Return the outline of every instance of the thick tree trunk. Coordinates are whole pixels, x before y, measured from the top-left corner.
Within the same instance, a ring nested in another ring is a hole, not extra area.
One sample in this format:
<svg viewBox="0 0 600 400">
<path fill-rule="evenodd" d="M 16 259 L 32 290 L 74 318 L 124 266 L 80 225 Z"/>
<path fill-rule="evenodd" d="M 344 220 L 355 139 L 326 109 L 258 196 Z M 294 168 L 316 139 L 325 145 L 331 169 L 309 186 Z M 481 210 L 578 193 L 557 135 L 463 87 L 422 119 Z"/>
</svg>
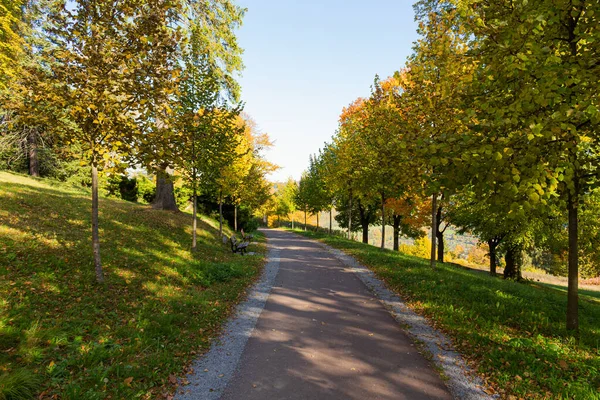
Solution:
<svg viewBox="0 0 600 400">
<path fill-rule="evenodd" d="M 278 228 L 282 227 L 281 226 L 281 217 L 282 216 L 278 215 Z"/>
<path fill-rule="evenodd" d="M 510 245 L 505 256 L 505 261 L 506 265 L 504 271 L 504 278 L 509 279 L 522 280 L 521 271 L 521 261 L 520 248 L 519 248 Z"/>
<path fill-rule="evenodd" d="M 364 209 L 360 203 L 359 204 L 359 211 L 360 221 L 362 232 L 362 243 L 368 244 L 369 232 L 369 221 Z"/>
<path fill-rule="evenodd" d="M 38 143 L 37 132 L 32 129 L 29 132 L 27 139 L 28 145 L 28 154 L 29 174 L 34 177 L 40 177 L 39 170 Z"/>
<path fill-rule="evenodd" d="M 362 231 L 362 243 L 368 244 L 369 232 L 369 224 L 361 221 Z"/>
<path fill-rule="evenodd" d="M 490 267 L 490 275 L 495 276 L 496 276 L 496 271 L 497 267 L 496 262 L 496 250 L 498 243 L 495 239 L 491 239 L 487 241 L 489 249 L 489 253 L 490 261 L 489 265 Z"/>
<path fill-rule="evenodd" d="M 383 251 L 385 248 L 385 194 L 383 191 L 381 194 L 381 202 L 382 220 L 381 241 L 381 245 L 380 247 Z"/>
<path fill-rule="evenodd" d="M 578 255 L 578 190 L 578 186 L 576 183 L 576 195 L 569 194 L 568 203 L 568 242 L 569 246 L 568 261 L 568 283 L 567 306 L 567 319 L 566 324 L 567 330 L 578 332 Z"/>
<path fill-rule="evenodd" d="M 436 268 L 436 234 L 437 224 L 436 220 L 437 212 L 437 194 L 432 194 L 432 207 L 431 240 L 431 246 L 430 265 L 432 268 Z"/>
<path fill-rule="evenodd" d="M 329 232 L 330 236 L 332 232 L 332 221 L 333 217 L 332 216 L 333 208 L 331 208 L 329 212 Z"/>
<path fill-rule="evenodd" d="M 237 205 L 234 205 L 234 232 L 236 232 L 238 231 L 237 216 Z"/>
<path fill-rule="evenodd" d="M 394 251 L 399 251 L 399 246 L 400 226 L 402 216 L 400 215 L 394 215 L 393 218 L 393 247 Z"/>
<path fill-rule="evenodd" d="M 99 230 L 99 209 L 98 186 L 98 171 L 96 162 L 92 161 L 92 243 L 94 262 L 96 279 L 98 283 L 104 282 L 104 276 L 102 268 L 100 251 Z"/>
<path fill-rule="evenodd" d="M 179 211 L 178 207 L 176 203 L 174 193 L 173 180 L 169 171 L 169 167 L 164 166 L 157 171 L 156 180 L 156 195 L 151 207 L 155 209 L 175 211 Z"/>
<path fill-rule="evenodd" d="M 222 191 L 220 191 L 219 194 L 219 236 L 222 237 L 223 235 L 223 200 Z"/>
</svg>

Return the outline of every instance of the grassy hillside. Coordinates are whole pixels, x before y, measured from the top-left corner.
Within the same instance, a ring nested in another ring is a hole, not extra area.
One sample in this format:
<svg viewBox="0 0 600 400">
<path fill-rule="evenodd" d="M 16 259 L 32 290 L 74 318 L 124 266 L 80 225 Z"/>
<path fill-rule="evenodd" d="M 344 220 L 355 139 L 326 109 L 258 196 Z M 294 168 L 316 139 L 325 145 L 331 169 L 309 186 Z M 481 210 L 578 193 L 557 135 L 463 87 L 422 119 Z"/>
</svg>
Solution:
<svg viewBox="0 0 600 400">
<path fill-rule="evenodd" d="M 51 182 L 0 172 L 0 400 L 40 398 L 85 399 L 156 399 L 171 387 L 176 375 L 182 375 L 184 367 L 198 353 L 204 350 L 246 288 L 258 274 L 263 262 L 263 245 L 252 245 L 259 255 L 247 257 L 232 254 L 220 240 L 213 224 L 207 220 L 200 223 L 198 251 L 195 257 L 191 255 L 191 218 L 188 214 L 156 211 L 144 206 L 117 200 L 100 199 L 101 248 L 107 283 L 101 286 L 94 284 L 91 244 L 89 193 Z"/>
<path fill-rule="evenodd" d="M 402 296 L 410 307 L 433 321 L 434 325 L 451 335 L 457 349 L 470 359 L 495 392 L 508 399 L 526 398 L 563 399 L 600 399 L 600 300 L 589 293 L 581 295 L 580 312 L 580 344 L 576 343 L 565 331 L 566 296 L 564 292 L 534 283 L 520 283 L 494 278 L 483 272 L 471 271 L 442 263 L 433 271 L 426 260 L 391 251 L 382 251 L 372 246 L 344 239 L 311 232 L 298 232 L 307 236 L 319 239 L 352 255 L 368 266 L 395 291 Z"/>
</svg>

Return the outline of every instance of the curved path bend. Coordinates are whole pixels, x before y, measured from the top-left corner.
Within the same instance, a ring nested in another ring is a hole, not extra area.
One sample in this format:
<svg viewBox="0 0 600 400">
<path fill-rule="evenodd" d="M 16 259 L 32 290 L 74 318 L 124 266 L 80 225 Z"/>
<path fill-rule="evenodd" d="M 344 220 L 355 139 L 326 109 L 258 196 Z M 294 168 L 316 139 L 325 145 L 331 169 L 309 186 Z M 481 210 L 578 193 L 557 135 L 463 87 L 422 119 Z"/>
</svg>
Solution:
<svg viewBox="0 0 600 400">
<path fill-rule="evenodd" d="M 220 398 L 225 400 L 326 399 L 412 399 L 452 399 L 451 395 L 438 374 L 420 353 L 395 320 L 352 270 L 346 267 L 330 252 L 314 241 L 291 233 L 277 230 L 265 230 L 271 252 L 279 260 L 279 268 L 272 287 L 262 311 L 252 308 L 255 315 L 260 314 L 254 328 L 247 328 L 246 333 L 236 333 L 245 344 L 233 346 L 244 351 L 237 357 L 232 350 L 211 351 L 218 360 L 196 365 L 196 376 L 190 377 L 191 385 L 184 388 L 183 399 L 197 399 Z M 228 355 L 234 366 L 229 368 L 230 373 L 217 371 L 216 383 L 210 383 L 208 377 Z"/>
</svg>

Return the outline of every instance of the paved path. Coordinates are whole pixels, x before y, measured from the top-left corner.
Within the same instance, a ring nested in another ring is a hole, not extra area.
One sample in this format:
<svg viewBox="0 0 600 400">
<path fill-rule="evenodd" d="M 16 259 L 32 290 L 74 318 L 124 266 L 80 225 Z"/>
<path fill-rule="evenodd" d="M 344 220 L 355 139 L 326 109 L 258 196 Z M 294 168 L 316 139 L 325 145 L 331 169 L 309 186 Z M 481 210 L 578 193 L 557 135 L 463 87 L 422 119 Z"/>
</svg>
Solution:
<svg viewBox="0 0 600 400">
<path fill-rule="evenodd" d="M 352 271 L 347 269 L 327 251 L 311 240 L 283 231 L 265 230 L 270 245 L 280 250 L 280 267 L 274 286 L 243 353 L 237 370 L 223 393 L 222 399 L 362 399 L 452 399 L 440 378 L 430 365 L 417 351 L 392 317 Z"/>
</svg>

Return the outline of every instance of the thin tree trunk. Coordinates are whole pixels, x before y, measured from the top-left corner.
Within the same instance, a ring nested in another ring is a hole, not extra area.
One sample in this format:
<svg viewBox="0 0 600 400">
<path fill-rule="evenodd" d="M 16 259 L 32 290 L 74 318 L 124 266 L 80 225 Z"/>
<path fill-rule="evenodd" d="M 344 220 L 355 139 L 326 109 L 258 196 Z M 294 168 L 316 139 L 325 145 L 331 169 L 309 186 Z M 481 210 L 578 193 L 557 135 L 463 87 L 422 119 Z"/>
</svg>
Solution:
<svg viewBox="0 0 600 400">
<path fill-rule="evenodd" d="M 294 221 L 295 223 L 294 218 L 294 213 L 292 213 L 292 216 L 291 221 L 292 223 L 291 227 L 293 231 L 294 228 Z"/>
<path fill-rule="evenodd" d="M 98 171 L 96 161 L 92 161 L 92 244 L 96 279 L 98 283 L 104 283 L 104 276 L 102 268 L 100 251 L 99 230 L 99 215 L 98 180 Z"/>
<path fill-rule="evenodd" d="M 436 230 L 437 224 L 436 220 L 437 208 L 437 193 L 432 194 L 432 213 L 431 236 L 431 247 L 430 266 L 435 269 L 436 266 Z"/>
<path fill-rule="evenodd" d="M 381 194 L 381 202 L 382 220 L 381 241 L 381 249 L 384 250 L 385 248 L 385 194 L 383 191 Z"/>
<path fill-rule="evenodd" d="M 568 331 L 573 331 L 577 334 L 579 329 L 578 316 L 578 201 L 578 186 L 576 183 L 575 188 L 576 194 L 569 194 L 568 203 L 568 242 L 569 246 L 568 261 L 568 283 L 567 306 L 567 317 L 566 326 Z"/>
<path fill-rule="evenodd" d="M 179 211 L 175 198 L 174 193 L 173 180 L 167 166 L 163 166 L 157 171 L 156 180 L 156 195 L 151 207 L 155 209 L 175 211 Z"/>
<path fill-rule="evenodd" d="M 333 217 L 332 216 L 333 208 L 330 208 L 329 213 L 329 235 L 331 235 L 332 231 L 332 221 Z"/>
<path fill-rule="evenodd" d="M 305 207 L 304 212 L 304 231 L 307 231 L 307 211 Z"/>
<path fill-rule="evenodd" d="M 351 232 L 352 214 L 352 191 L 350 190 L 349 206 L 348 217 L 348 239 L 351 239 Z"/>
<path fill-rule="evenodd" d="M 319 212 L 316 213 L 317 225 L 317 229 L 316 229 L 318 233 L 320 227 L 319 222 Z"/>
<path fill-rule="evenodd" d="M 223 235 L 223 207 L 222 190 L 220 190 L 219 195 L 219 234 L 221 238 Z"/>
<path fill-rule="evenodd" d="M 29 170 L 29 174 L 34 177 L 40 177 L 39 170 L 38 143 L 37 138 L 37 133 L 34 129 L 30 129 L 28 135 L 27 139 L 28 143 L 28 156 Z"/>
<path fill-rule="evenodd" d="M 192 247 L 192 251 L 195 251 L 197 246 L 197 198 L 196 189 L 194 186 L 193 201 L 193 232 Z"/>
<path fill-rule="evenodd" d="M 393 247 L 394 251 L 399 251 L 399 242 L 400 228 L 401 216 L 399 215 L 394 215 L 393 218 L 393 238 L 394 242 Z"/>
<path fill-rule="evenodd" d="M 442 206 L 440 206 L 437 211 L 436 218 L 436 227 L 437 249 L 437 261 L 444 263 L 444 253 L 445 249 L 444 236 L 443 231 L 440 230 L 440 228 L 442 217 Z"/>
<path fill-rule="evenodd" d="M 495 239 L 491 239 L 487 241 L 489 249 L 489 253 L 490 261 L 489 265 L 490 267 L 490 275 L 495 276 L 496 276 L 496 271 L 497 267 L 496 262 L 496 254 L 497 242 Z"/>
<path fill-rule="evenodd" d="M 235 204 L 234 207 L 234 232 L 236 232 L 238 231 L 237 216 L 237 204 Z"/>
</svg>

